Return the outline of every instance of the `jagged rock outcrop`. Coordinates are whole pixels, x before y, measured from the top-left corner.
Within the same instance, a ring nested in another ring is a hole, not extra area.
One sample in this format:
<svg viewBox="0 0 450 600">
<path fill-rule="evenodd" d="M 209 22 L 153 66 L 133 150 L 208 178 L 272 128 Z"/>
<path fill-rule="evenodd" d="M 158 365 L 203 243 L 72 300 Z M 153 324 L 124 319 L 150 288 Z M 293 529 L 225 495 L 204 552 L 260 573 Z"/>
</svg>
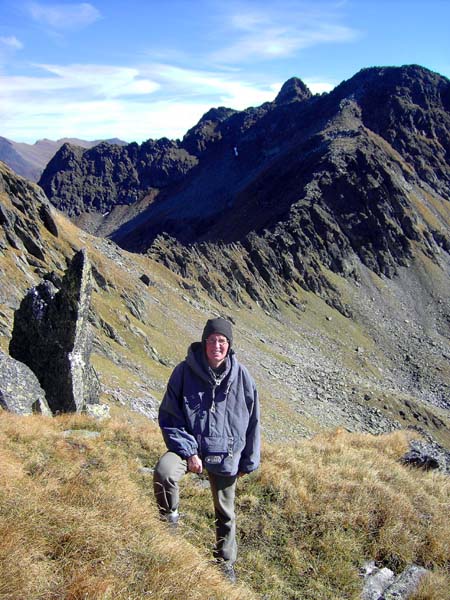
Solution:
<svg viewBox="0 0 450 600">
<path fill-rule="evenodd" d="M 301 79 L 294 77 L 286 81 L 275 99 L 275 104 L 278 105 L 287 104 L 291 102 L 296 102 L 310 99 L 312 95 L 311 92 Z"/>
<path fill-rule="evenodd" d="M 31 289 L 15 314 L 14 325 L 9 350 L 12 357 L 28 365 L 36 375 L 45 392 L 48 403 L 53 413 L 61 412 L 80 411 L 88 404 L 98 403 L 98 383 L 95 372 L 90 364 L 90 356 L 92 348 L 90 327 L 88 319 L 91 291 L 91 271 L 89 262 L 85 252 L 81 250 L 73 258 L 61 282 L 61 286 L 59 290 L 48 280 Z"/>
<path fill-rule="evenodd" d="M 450 146 L 449 134 L 450 88 L 448 79 L 428 70 L 414 65 L 398 68 L 364 69 L 348 81 L 341 84 L 333 93 L 340 99 L 351 97 L 360 105 L 364 125 L 374 133 L 381 136 L 391 147 L 401 155 L 407 164 L 412 165 L 420 179 L 428 184 L 445 199 L 450 200 L 449 190 L 450 176 L 448 167 Z"/>
<path fill-rule="evenodd" d="M 210 109 L 194 127 L 189 130 L 183 138 L 183 148 L 189 152 L 193 156 L 199 156 L 213 144 L 220 141 L 223 136 L 220 125 L 234 114 L 237 114 L 237 111 L 224 107 Z"/>
<path fill-rule="evenodd" d="M 404 570 L 384 592 L 382 596 L 382 600 L 408 600 L 416 591 L 422 579 L 427 574 L 427 569 L 417 565 L 410 565 Z"/>
<path fill-rule="evenodd" d="M 0 349 L 0 407 L 11 412 L 23 415 L 38 413 L 50 416 L 51 412 L 47 403 L 44 390 L 41 387 L 37 378 L 28 366 L 23 363 L 13 359 Z"/>
<path fill-rule="evenodd" d="M 32 258 L 45 262 L 46 258 L 46 249 L 39 233 L 38 224 L 42 224 L 54 237 L 58 237 L 58 229 L 53 214 L 54 210 L 40 188 L 26 180 L 16 175 L 0 162 L 0 198 L 2 202 L 0 206 L 0 249 L 12 248 L 23 251 Z"/>
<path fill-rule="evenodd" d="M 450 452 L 430 439 L 426 440 L 412 440 L 408 451 L 402 459 L 404 463 L 426 470 L 432 470 L 437 469 L 450 475 Z"/>
</svg>

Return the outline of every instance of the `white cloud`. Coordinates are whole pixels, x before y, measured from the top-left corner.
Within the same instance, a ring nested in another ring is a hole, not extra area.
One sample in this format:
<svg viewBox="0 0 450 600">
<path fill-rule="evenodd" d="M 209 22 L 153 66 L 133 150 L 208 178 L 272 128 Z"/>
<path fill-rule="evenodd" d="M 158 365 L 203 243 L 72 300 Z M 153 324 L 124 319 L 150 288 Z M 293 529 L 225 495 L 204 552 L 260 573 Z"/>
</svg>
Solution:
<svg viewBox="0 0 450 600">
<path fill-rule="evenodd" d="M 44 97 L 57 92 L 62 93 L 67 91 L 76 96 L 85 97 L 94 97 L 113 98 L 123 96 L 150 94 L 157 90 L 159 86 L 156 82 L 140 77 L 139 70 L 135 68 L 98 65 L 48 65 L 42 64 L 36 66 L 45 72 L 46 76 L 9 77 L 5 76 L 0 77 L 1 88 L 0 97 L 5 94 L 14 95 L 18 98 L 28 98 L 31 93 L 38 94 Z"/>
<path fill-rule="evenodd" d="M 313 94 L 320 94 L 324 92 L 329 92 L 333 90 L 336 86 L 336 84 L 328 82 L 322 82 L 314 80 L 305 79 L 304 82 Z"/>
<path fill-rule="evenodd" d="M 271 59 L 289 56 L 300 50 L 320 44 L 351 42 L 358 36 L 358 32 L 340 23 L 335 8 L 332 4 L 316 5 L 305 2 L 279 2 L 272 8 L 265 6 L 263 13 L 257 10 L 249 11 L 248 4 L 240 5 L 232 4 L 230 10 L 235 11 L 229 13 L 225 18 L 228 22 L 228 36 L 231 42 L 222 48 L 212 53 L 212 59 L 218 62 L 231 63 L 257 59 Z"/>
<path fill-rule="evenodd" d="M 28 11 L 32 18 L 38 22 L 57 30 L 74 29 L 86 27 L 101 18 L 100 12 L 92 5 L 88 3 L 66 4 L 43 4 L 36 2 L 30 2 L 27 6 Z"/>
<path fill-rule="evenodd" d="M 152 64 L 142 69 L 143 72 L 147 71 L 147 75 L 160 83 L 161 87 L 166 94 L 183 98 L 191 102 L 197 101 L 203 104 L 209 101 L 209 106 L 225 105 L 232 108 L 241 109 L 257 105 L 274 98 L 273 84 L 259 86 L 238 78 L 239 73 L 216 71 L 204 71 L 189 69 L 167 64 Z"/>
<path fill-rule="evenodd" d="M 14 36 L 9 36 L 7 37 L 0 37 L 0 45 L 1 45 L 7 48 L 15 50 L 19 50 L 23 48 L 23 43 Z"/>
<path fill-rule="evenodd" d="M 66 66 L 54 65 L 38 65 L 57 77 L 50 79 L 51 85 L 62 88 L 80 90 L 87 89 L 95 96 L 102 96 L 106 98 L 147 94 L 152 93 L 159 88 L 159 84 L 146 78 L 142 78 L 138 69 L 131 67 L 122 67 L 103 65 L 70 65 Z"/>
<path fill-rule="evenodd" d="M 149 104 L 141 101 L 159 89 L 159 84 L 146 77 L 142 77 L 138 69 L 113 66 L 93 65 L 37 65 L 42 70 L 43 76 L 14 76 L 0 75 L 0 117 L 2 124 L 2 135 L 18 141 L 32 141 L 44 137 L 58 138 L 68 136 L 86 137 L 92 139 L 124 135 L 124 124 L 135 121 L 135 128 L 139 128 L 145 119 Z M 131 131 L 124 139 L 130 139 L 135 132 Z M 142 131 L 139 140 L 147 134 Z"/>
</svg>

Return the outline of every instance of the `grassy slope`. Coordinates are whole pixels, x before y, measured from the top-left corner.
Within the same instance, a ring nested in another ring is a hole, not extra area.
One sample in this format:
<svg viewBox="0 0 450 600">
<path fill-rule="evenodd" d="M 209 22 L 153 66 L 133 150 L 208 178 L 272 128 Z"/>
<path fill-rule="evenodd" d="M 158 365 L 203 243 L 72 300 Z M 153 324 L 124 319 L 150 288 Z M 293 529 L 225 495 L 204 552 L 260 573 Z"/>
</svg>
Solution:
<svg viewBox="0 0 450 600">
<path fill-rule="evenodd" d="M 151 476 L 141 469 L 153 466 L 163 448 L 157 426 L 139 415 L 123 410 L 115 419 L 99 423 L 77 414 L 50 419 L 38 416 L 23 418 L 0 412 L 0 596 L 1 600 L 97 599 L 210 599 L 237 600 L 243 598 L 333 600 L 358 599 L 362 584 L 357 570 L 366 559 L 375 559 L 397 572 L 410 562 L 425 564 L 431 571 L 415 600 L 446 600 L 449 588 L 448 567 L 450 528 L 448 520 L 449 481 L 444 475 L 415 471 L 401 465 L 398 460 L 407 446 L 406 434 L 400 432 L 380 437 L 345 433 L 339 429 L 289 447 L 265 444 L 261 470 L 239 482 L 237 497 L 240 557 L 237 567 L 241 585 L 231 589 L 209 561 L 212 544 L 213 509 L 209 491 L 196 476 L 187 476 L 182 485 L 184 518 L 178 536 L 170 535 L 158 520 L 152 493 Z M 98 431 L 97 438 L 86 437 L 86 431 Z"/>
<path fill-rule="evenodd" d="M 172 366 L 184 358 L 188 344 L 199 337 L 206 319 L 215 314 L 225 314 L 235 321 L 235 346 L 242 361 L 249 367 L 259 386 L 263 408 L 265 435 L 271 439 L 295 439 L 337 424 L 353 429 L 352 421 L 337 414 L 335 421 L 325 418 L 333 398 L 323 405 L 322 414 L 308 410 L 313 402 L 317 404 L 315 393 L 327 379 L 339 395 L 339 385 L 356 388 L 351 401 L 368 404 L 396 418 L 401 426 L 416 425 L 417 421 L 404 406 L 405 401 L 415 404 L 417 399 L 407 391 L 401 394 L 380 377 L 380 368 L 390 370 L 393 361 L 384 355 L 382 344 L 375 344 L 369 333 L 371 325 L 365 327 L 337 313 L 316 296 L 298 289 L 298 300 L 306 306 L 304 313 L 281 303 L 279 314 L 269 315 L 248 298 L 248 305 L 239 307 L 224 299 L 225 305 L 219 305 L 200 289 L 184 290 L 182 279 L 147 257 L 127 253 L 80 230 L 61 215 L 54 213 L 60 235 L 56 239 L 38 223 L 41 237 L 47 247 L 47 261 L 42 270 L 62 272 L 75 250 L 85 246 L 93 266 L 107 282 L 105 288 L 95 285 L 91 304 L 96 317 L 114 330 L 117 339 L 113 339 L 98 322 L 94 330 L 97 341 L 92 359 L 103 385 L 103 400 L 113 405 L 150 396 L 160 401 Z M 41 282 L 33 266 L 28 264 L 22 251 L 9 248 L 5 254 L 0 253 L 1 285 L 0 310 L 0 329 L 7 333 L 0 336 L 0 346 L 7 351 L 13 318 L 12 306 L 17 306 L 26 289 Z M 447 426 L 434 428 L 432 418 L 428 420 L 433 434 L 443 445 L 450 447 L 448 416 L 437 408 L 427 407 L 429 412 L 438 416 Z M 356 291 L 347 282 L 335 276 L 333 281 L 346 301 Z M 151 286 L 145 286 L 139 278 L 146 273 L 152 281 Z M 8 209 L 15 210 L 3 194 L 1 200 Z M 448 365 L 442 360 L 441 370 L 448 370 Z M 368 389 L 372 400 L 363 400 Z M 355 352 L 355 348 L 363 348 L 363 356 Z M 437 363 L 435 357 L 431 357 L 431 364 Z M 306 387 L 311 396 L 304 396 Z M 311 376 L 315 380 L 305 384 Z M 141 312 L 137 317 L 135 307 Z"/>
</svg>

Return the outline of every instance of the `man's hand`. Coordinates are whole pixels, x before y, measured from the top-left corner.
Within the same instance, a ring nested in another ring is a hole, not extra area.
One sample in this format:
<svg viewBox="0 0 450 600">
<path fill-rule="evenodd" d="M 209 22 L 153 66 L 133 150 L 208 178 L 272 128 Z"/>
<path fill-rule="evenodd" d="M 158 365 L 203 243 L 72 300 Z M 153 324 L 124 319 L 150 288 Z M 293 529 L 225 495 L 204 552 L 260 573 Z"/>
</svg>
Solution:
<svg viewBox="0 0 450 600">
<path fill-rule="evenodd" d="M 203 467 L 202 462 L 198 455 L 193 455 L 187 459 L 187 463 L 188 471 L 195 473 L 201 474 L 203 470 Z"/>
</svg>

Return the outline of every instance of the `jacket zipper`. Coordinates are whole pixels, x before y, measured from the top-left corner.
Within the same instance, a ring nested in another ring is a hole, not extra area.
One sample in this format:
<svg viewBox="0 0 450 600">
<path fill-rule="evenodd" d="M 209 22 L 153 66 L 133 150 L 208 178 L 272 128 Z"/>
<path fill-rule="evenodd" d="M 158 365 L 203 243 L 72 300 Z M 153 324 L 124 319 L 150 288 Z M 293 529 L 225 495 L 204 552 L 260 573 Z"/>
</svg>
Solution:
<svg viewBox="0 0 450 600">
<path fill-rule="evenodd" d="M 211 410 L 210 408 L 211 413 L 215 413 L 216 411 L 215 397 L 216 389 L 217 386 L 213 386 L 212 391 L 212 397 Z"/>
</svg>

